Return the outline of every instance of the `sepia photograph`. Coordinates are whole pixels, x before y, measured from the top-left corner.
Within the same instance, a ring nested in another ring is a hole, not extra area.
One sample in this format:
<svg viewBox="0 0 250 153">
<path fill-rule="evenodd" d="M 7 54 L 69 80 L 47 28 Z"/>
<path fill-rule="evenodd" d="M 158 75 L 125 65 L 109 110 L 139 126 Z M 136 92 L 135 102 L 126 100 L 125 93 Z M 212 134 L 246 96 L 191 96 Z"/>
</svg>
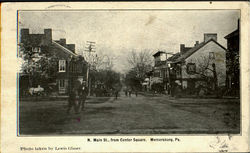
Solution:
<svg viewBox="0 0 250 153">
<path fill-rule="evenodd" d="M 92 10 L 59 10 L 55 11 L 33 10 L 18 10 L 17 29 L 18 39 L 17 44 L 18 64 L 18 114 L 18 136 L 55 135 L 87 135 L 91 134 L 120 135 L 197 134 L 241 134 L 240 69 L 240 10 L 150 10 L 130 9 L 116 10 L 94 9 Z"/>
</svg>

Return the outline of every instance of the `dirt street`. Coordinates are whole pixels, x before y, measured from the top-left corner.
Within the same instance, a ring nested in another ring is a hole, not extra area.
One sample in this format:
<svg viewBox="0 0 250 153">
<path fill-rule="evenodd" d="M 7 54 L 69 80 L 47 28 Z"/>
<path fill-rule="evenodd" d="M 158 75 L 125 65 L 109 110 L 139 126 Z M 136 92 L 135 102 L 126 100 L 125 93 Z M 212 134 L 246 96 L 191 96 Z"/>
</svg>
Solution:
<svg viewBox="0 0 250 153">
<path fill-rule="evenodd" d="M 172 99 L 167 96 L 157 96 L 151 97 L 139 95 L 139 96 L 126 97 L 125 95 L 121 95 L 118 99 L 102 97 L 92 97 L 87 100 L 85 110 L 76 115 L 73 111 L 73 108 L 69 116 L 66 112 L 67 106 L 67 101 L 38 101 L 34 102 L 30 101 L 20 101 L 19 116 L 20 116 L 19 131 L 20 135 L 57 135 L 77 134 L 75 135 L 86 134 L 167 134 L 171 133 L 182 134 L 192 134 L 239 133 L 240 129 L 240 105 L 239 100 L 217 99 L 197 99 L 193 100 L 183 99 Z"/>
</svg>

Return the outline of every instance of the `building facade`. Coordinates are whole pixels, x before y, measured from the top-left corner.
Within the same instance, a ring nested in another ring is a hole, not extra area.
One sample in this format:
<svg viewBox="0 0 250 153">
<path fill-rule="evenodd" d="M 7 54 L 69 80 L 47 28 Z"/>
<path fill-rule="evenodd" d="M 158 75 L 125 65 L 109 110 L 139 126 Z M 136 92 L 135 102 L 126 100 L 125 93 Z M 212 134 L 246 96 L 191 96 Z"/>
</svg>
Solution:
<svg viewBox="0 0 250 153">
<path fill-rule="evenodd" d="M 181 50 L 178 58 L 171 60 L 171 80 L 172 86 L 177 83 L 184 90 L 188 90 L 191 94 L 200 86 L 205 86 L 213 90 L 219 87 L 225 86 L 226 78 L 226 49 L 221 45 L 217 41 L 217 34 L 207 33 L 209 34 L 204 34 L 204 41 L 200 43 L 196 41 L 194 46 L 185 50 L 185 46 L 182 44 L 180 48 Z"/>
<path fill-rule="evenodd" d="M 48 62 L 49 71 L 44 66 L 44 69 L 39 68 L 40 73 L 37 74 L 43 75 L 43 72 L 48 71 L 44 77 L 39 76 L 36 80 L 34 75 L 29 75 L 32 73 L 22 72 L 20 76 L 26 76 L 29 77 L 29 83 L 25 83 L 24 78 L 22 77 L 19 78 L 20 88 L 28 88 L 40 86 L 46 89 L 50 86 L 54 85 L 57 93 L 62 94 L 67 94 L 71 89 L 74 85 L 77 80 L 82 80 L 86 79 L 86 73 L 87 63 L 82 56 L 78 56 L 75 52 L 75 44 L 67 44 L 65 39 L 56 40 L 52 40 L 52 29 L 44 29 L 44 34 L 30 34 L 28 29 L 21 29 L 20 34 L 20 43 L 25 51 L 25 56 L 30 54 L 29 59 L 30 57 L 29 63 L 33 64 L 42 59 L 47 59 L 43 62 Z M 44 64 L 42 63 L 38 67 Z"/>
<path fill-rule="evenodd" d="M 153 55 L 154 59 L 154 67 L 150 74 L 151 74 L 150 79 L 150 89 L 153 90 L 160 92 L 161 92 L 165 91 L 169 89 L 169 63 L 167 63 L 168 61 L 166 60 L 172 56 L 172 55 L 167 53 L 167 52 L 162 51 L 158 51 Z"/>
<path fill-rule="evenodd" d="M 227 43 L 226 64 L 227 68 L 226 75 L 226 85 L 229 91 L 229 93 L 227 94 L 238 96 L 240 93 L 240 78 L 239 80 L 240 74 L 240 62 L 239 41 L 239 19 L 238 21 L 238 27 L 237 29 L 226 36 L 223 38 L 227 39 Z"/>
</svg>

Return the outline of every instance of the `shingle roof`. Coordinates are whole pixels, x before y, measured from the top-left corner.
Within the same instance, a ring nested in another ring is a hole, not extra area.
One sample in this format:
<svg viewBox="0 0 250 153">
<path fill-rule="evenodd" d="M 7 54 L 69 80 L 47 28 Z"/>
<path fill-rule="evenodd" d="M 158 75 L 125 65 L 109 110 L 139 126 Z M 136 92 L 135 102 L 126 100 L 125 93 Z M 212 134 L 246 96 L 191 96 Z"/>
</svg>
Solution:
<svg viewBox="0 0 250 153">
<path fill-rule="evenodd" d="M 167 61 L 172 62 L 173 62 L 181 56 L 180 52 L 179 52 L 175 54 L 172 55 L 174 56 L 169 57 L 167 60 Z"/>
<path fill-rule="evenodd" d="M 207 44 L 212 41 L 218 45 L 226 51 L 226 48 L 221 45 L 216 41 L 212 39 L 208 40 L 210 41 L 204 42 L 203 42 L 197 45 L 186 52 L 175 60 L 174 62 L 179 62 L 184 60 L 190 56 L 201 48 L 205 46 Z"/>
</svg>

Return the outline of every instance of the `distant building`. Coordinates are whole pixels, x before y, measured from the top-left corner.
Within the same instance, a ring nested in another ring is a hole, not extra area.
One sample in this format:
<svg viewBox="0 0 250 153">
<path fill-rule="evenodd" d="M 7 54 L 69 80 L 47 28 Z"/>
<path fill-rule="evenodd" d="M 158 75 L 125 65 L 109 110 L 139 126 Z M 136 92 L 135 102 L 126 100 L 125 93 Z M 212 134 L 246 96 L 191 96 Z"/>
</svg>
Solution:
<svg viewBox="0 0 250 153">
<path fill-rule="evenodd" d="M 164 65 L 166 62 L 167 55 L 166 54 L 164 51 L 160 51 L 156 52 L 153 56 L 154 58 L 154 66 L 156 67 Z"/>
<path fill-rule="evenodd" d="M 238 21 L 238 25 L 237 29 L 224 37 L 226 40 L 227 38 L 227 53 L 226 64 L 227 68 L 226 75 L 226 85 L 229 90 L 229 93 L 227 94 L 234 95 L 239 95 L 240 87 L 240 78 L 239 80 L 240 74 L 240 65 L 239 60 L 240 56 L 239 51 L 239 19 Z"/>
<path fill-rule="evenodd" d="M 182 89 L 186 89 L 191 92 L 196 88 L 202 85 L 202 86 L 211 87 L 211 89 L 215 89 L 218 86 L 225 86 L 226 64 L 226 49 L 221 45 L 217 41 L 217 34 L 205 33 L 204 36 L 204 41 L 200 43 L 197 40 L 193 47 L 187 47 L 183 44 L 180 45 L 180 53 L 175 54 L 175 55 L 168 59 L 168 62 L 171 63 L 170 72 L 170 80 L 171 86 L 178 84 Z"/>
<path fill-rule="evenodd" d="M 20 44 L 23 44 L 27 50 L 37 53 L 36 59 L 40 57 L 38 56 L 45 54 L 51 57 L 56 57 L 57 61 L 55 62 L 57 63 L 55 68 L 56 72 L 53 76 L 48 76 L 48 78 L 51 78 L 49 82 L 44 83 L 42 80 L 34 81 L 32 85 L 33 87 L 37 87 L 39 84 L 43 87 L 49 84 L 53 84 L 57 86 L 57 92 L 60 94 L 67 94 L 70 89 L 74 83 L 78 79 L 83 80 L 86 76 L 86 62 L 83 57 L 78 56 L 75 52 L 75 44 L 67 44 L 65 39 L 56 40 L 52 40 L 52 29 L 44 29 L 44 34 L 30 34 L 28 29 L 21 29 L 20 36 Z M 22 81 L 26 80 L 20 76 L 20 88 L 31 88 L 27 84 Z M 25 76 L 25 74 L 21 74 L 21 76 Z"/>
<path fill-rule="evenodd" d="M 173 56 L 163 51 L 158 51 L 153 55 L 155 64 L 153 70 L 149 73 L 147 74 L 151 74 L 149 81 L 150 83 L 150 89 L 152 89 L 160 92 L 166 90 L 167 90 L 169 82 L 168 77 L 169 72 L 168 74 L 166 59 Z"/>
</svg>

